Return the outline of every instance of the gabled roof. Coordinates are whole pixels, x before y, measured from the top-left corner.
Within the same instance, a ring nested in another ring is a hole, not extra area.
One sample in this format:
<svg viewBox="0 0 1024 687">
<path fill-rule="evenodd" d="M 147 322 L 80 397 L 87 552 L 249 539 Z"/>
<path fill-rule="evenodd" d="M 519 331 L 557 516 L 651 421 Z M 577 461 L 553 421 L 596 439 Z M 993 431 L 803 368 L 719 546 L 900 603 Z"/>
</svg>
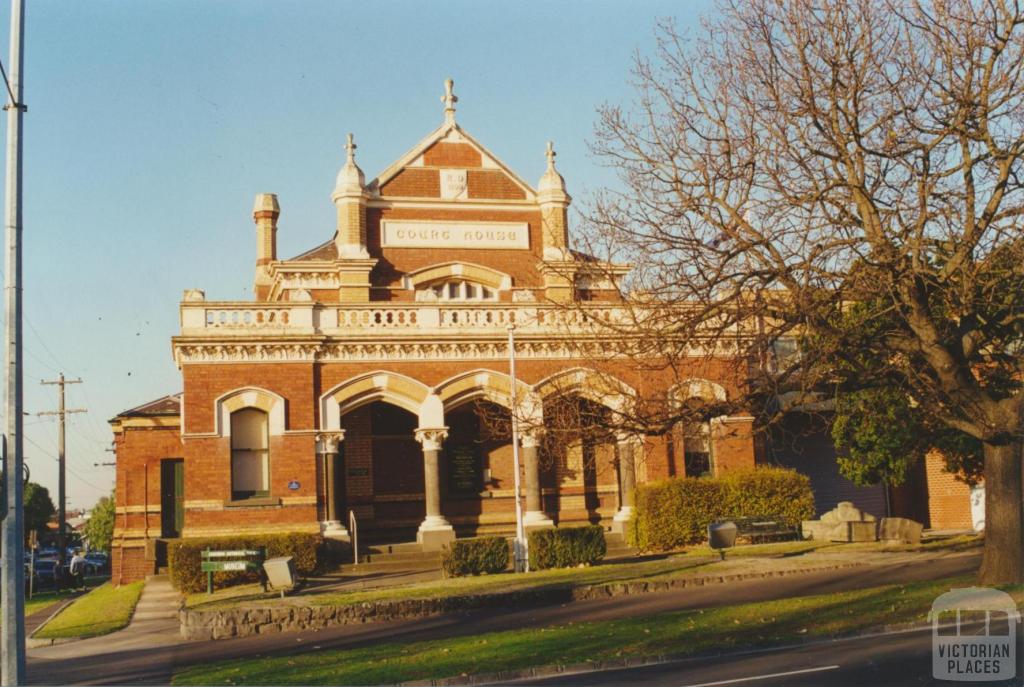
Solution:
<svg viewBox="0 0 1024 687">
<path fill-rule="evenodd" d="M 288 260 L 284 262 L 299 261 L 334 260 L 337 258 L 337 249 L 335 246 L 334 238 L 331 239 Z"/>
<path fill-rule="evenodd" d="M 169 395 L 132 408 L 119 413 L 117 417 L 140 417 L 163 416 L 179 416 L 181 411 L 180 407 L 182 396 L 182 392 Z"/>
<path fill-rule="evenodd" d="M 504 172 L 525 193 L 528 200 L 535 200 L 536 190 L 456 123 L 447 121 L 428 135 L 366 185 L 375 196 L 379 193 L 379 189 L 396 176 L 433 145 L 446 140 L 467 143 L 479 152 L 486 166 L 491 166 Z"/>
</svg>

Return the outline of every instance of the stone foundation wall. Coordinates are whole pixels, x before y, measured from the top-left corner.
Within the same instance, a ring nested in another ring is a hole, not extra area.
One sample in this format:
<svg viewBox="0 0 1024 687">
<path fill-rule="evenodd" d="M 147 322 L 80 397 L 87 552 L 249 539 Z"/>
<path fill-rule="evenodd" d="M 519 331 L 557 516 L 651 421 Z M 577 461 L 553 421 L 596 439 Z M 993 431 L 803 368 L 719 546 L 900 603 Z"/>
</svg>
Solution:
<svg viewBox="0 0 1024 687">
<path fill-rule="evenodd" d="M 293 606 L 269 608 L 244 608 L 212 611 L 182 610 L 179 615 L 182 637 L 189 640 L 224 639 L 282 632 L 319 630 L 334 626 L 412 619 L 491 608 L 505 608 L 529 605 L 539 606 L 560 604 L 575 601 L 659 592 L 689 587 L 737 582 L 742 580 L 771 578 L 860 567 L 859 563 L 838 563 L 820 566 L 763 572 L 704 576 L 654 581 L 534 589 L 503 593 L 435 598 L 369 602 L 340 606 Z"/>
</svg>

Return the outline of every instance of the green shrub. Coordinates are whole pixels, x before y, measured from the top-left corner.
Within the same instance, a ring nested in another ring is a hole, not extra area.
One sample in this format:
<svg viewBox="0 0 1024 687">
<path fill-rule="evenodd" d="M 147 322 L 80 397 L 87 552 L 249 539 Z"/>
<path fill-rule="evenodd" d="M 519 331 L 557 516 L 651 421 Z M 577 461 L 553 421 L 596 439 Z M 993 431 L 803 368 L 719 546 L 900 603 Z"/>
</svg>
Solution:
<svg viewBox="0 0 1024 687">
<path fill-rule="evenodd" d="M 694 478 L 688 477 L 662 480 L 637 486 L 635 493 L 635 516 L 630 544 L 642 550 L 669 550 L 700 542 L 706 538 L 706 528 L 709 523 L 722 517 L 726 512 L 726 490 L 722 482 L 713 478 Z"/>
<path fill-rule="evenodd" d="M 216 550 L 254 549 L 265 548 L 267 558 L 282 556 L 292 556 L 298 575 L 309 575 L 319 567 L 323 553 L 322 539 L 319 534 L 294 533 L 182 539 L 168 543 L 169 574 L 173 585 L 182 592 L 191 593 L 206 590 L 207 574 L 201 570 L 201 552 L 207 549 Z M 214 587 L 255 581 L 260 578 L 255 571 L 243 572 L 214 572 Z"/>
<path fill-rule="evenodd" d="M 496 574 L 505 570 L 509 563 L 509 543 L 502 537 L 482 537 L 470 539 L 457 539 L 443 549 L 441 556 L 441 567 L 446 577 L 452 577 L 485 574 Z"/>
<path fill-rule="evenodd" d="M 569 567 L 575 567 L 581 564 L 593 564 L 603 559 L 606 553 L 606 547 L 603 528 L 597 525 L 556 529 L 552 528 L 534 530 L 528 533 L 529 563 L 532 570 Z"/>
<path fill-rule="evenodd" d="M 804 520 L 813 518 L 815 514 L 815 505 L 809 477 L 794 470 L 770 467 L 762 467 L 736 472 L 720 478 L 727 488 L 728 511 L 725 517 L 752 517 L 769 516 L 795 528 Z"/>
<path fill-rule="evenodd" d="M 675 478 L 639 485 L 636 490 L 636 516 L 629 537 L 631 544 L 643 550 L 670 550 L 706 541 L 708 524 L 716 520 L 749 517 L 772 517 L 794 527 L 802 520 L 813 517 L 815 510 L 809 478 L 793 470 L 770 467 L 760 467 L 728 474 L 719 478 Z"/>
</svg>

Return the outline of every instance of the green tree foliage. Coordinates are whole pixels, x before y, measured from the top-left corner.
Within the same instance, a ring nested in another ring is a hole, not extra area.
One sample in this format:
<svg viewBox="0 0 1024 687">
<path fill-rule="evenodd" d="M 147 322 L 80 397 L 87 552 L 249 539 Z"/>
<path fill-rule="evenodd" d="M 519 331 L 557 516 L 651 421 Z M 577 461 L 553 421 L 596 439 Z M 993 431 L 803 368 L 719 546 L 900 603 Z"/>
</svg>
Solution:
<svg viewBox="0 0 1024 687">
<path fill-rule="evenodd" d="M 91 549 L 98 550 L 110 551 L 114 528 L 115 516 L 115 501 L 113 493 L 110 497 L 105 496 L 100 498 L 91 511 L 91 515 L 85 526 L 85 534 Z"/>
<path fill-rule="evenodd" d="M 859 486 L 879 484 L 900 485 L 905 481 L 908 468 L 919 459 L 927 448 L 920 416 L 911 405 L 906 393 L 892 387 L 858 391 L 838 396 L 832 426 L 832 437 L 838 451 L 837 461 L 841 474 Z"/>
<path fill-rule="evenodd" d="M 24 511 L 24 527 L 27 538 L 29 532 L 35 530 L 41 533 L 46 531 L 48 522 L 55 512 L 55 507 L 47 488 L 33 482 L 28 482 L 25 486 L 23 495 Z"/>
<path fill-rule="evenodd" d="M 947 469 L 972 486 L 980 480 L 983 466 L 983 452 L 981 442 L 971 436 L 930 419 L 921 408 L 914 405 L 906 392 L 895 387 L 881 387 L 843 393 L 837 395 L 831 433 L 839 454 L 837 460 L 841 474 L 859 486 L 873 485 L 882 483 L 897 486 L 904 482 L 910 467 L 933 449 L 940 451 L 944 458 Z"/>
</svg>

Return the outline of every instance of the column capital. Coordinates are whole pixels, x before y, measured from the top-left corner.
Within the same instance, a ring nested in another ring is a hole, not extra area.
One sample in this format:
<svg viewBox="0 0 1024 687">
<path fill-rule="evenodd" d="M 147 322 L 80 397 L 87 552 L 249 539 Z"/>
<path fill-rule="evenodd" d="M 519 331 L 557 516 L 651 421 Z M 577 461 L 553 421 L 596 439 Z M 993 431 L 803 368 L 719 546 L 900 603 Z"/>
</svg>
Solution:
<svg viewBox="0 0 1024 687">
<path fill-rule="evenodd" d="M 345 430 L 327 430 L 319 432 L 314 436 L 317 443 L 318 452 L 323 453 L 337 453 L 339 449 L 339 444 L 344 440 L 345 434 Z"/>
<path fill-rule="evenodd" d="M 616 434 L 616 443 L 622 445 L 638 446 L 643 443 L 643 438 L 639 434 L 631 432 L 619 431 Z"/>
<path fill-rule="evenodd" d="M 542 442 L 543 436 L 543 429 L 532 429 L 526 431 L 520 432 L 520 439 L 521 445 L 525 448 L 538 448 Z"/>
<path fill-rule="evenodd" d="M 436 451 L 441 449 L 441 445 L 448 435 L 448 427 L 440 427 L 436 428 L 417 428 L 415 431 L 415 438 L 420 443 L 425 451 L 432 450 Z"/>
</svg>

